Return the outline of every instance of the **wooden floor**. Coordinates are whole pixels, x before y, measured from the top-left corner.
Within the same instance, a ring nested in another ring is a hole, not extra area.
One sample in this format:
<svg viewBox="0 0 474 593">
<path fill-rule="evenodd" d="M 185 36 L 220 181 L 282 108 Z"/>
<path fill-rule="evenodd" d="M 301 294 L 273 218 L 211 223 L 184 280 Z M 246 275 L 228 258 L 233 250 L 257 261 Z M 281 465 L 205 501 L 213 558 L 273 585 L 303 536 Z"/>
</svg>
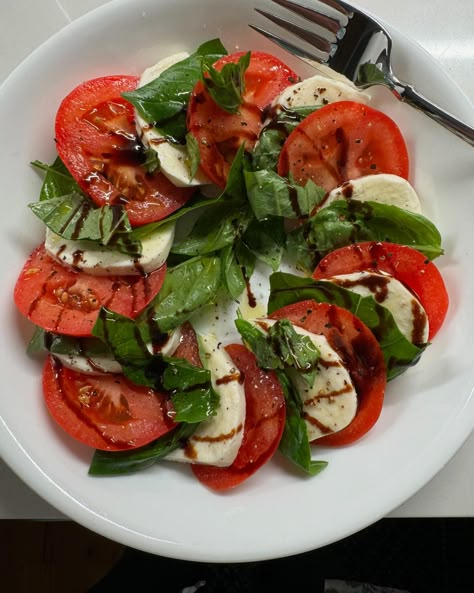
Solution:
<svg viewBox="0 0 474 593">
<path fill-rule="evenodd" d="M 0 592 L 5 593 L 84 593 L 106 575 L 121 558 L 124 550 L 123 546 L 108 540 L 72 522 L 61 522 L 0 521 Z"/>
</svg>

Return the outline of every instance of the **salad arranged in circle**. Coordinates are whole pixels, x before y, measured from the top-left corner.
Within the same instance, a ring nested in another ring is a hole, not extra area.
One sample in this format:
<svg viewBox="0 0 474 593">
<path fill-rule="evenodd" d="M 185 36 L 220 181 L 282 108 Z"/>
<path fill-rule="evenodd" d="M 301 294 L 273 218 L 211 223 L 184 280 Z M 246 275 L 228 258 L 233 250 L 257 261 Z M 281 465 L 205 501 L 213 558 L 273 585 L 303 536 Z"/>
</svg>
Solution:
<svg viewBox="0 0 474 593">
<path fill-rule="evenodd" d="M 81 82 L 59 105 L 54 133 L 58 156 L 52 164 L 32 163 L 45 174 L 39 197 L 29 208 L 45 225 L 45 239 L 29 256 L 14 287 L 16 308 L 36 326 L 28 352 L 45 357 L 42 388 L 50 416 L 72 437 L 92 449 L 90 475 L 108 476 L 143 470 L 160 462 L 187 462 L 196 478 L 213 491 L 229 490 L 249 478 L 276 454 L 283 454 L 303 475 L 320 473 L 328 463 L 318 458 L 318 446 L 350 446 L 369 432 L 382 414 L 387 383 L 416 364 L 443 324 L 448 307 L 448 293 L 434 259 L 444 253 L 437 227 L 423 215 L 420 201 L 409 181 L 409 154 L 401 131 L 392 119 L 369 104 L 371 97 L 346 81 L 317 74 L 304 80 L 278 58 L 260 51 L 229 53 L 217 38 L 188 53 L 173 54 L 144 71 L 140 78 L 124 73 Z"/>
</svg>

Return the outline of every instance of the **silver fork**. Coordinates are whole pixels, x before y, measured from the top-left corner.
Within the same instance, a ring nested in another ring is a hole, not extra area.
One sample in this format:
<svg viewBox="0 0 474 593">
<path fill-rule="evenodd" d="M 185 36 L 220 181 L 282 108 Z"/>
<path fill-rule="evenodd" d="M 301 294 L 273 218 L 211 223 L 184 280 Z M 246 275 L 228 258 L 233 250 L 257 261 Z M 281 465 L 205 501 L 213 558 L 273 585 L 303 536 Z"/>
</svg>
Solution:
<svg viewBox="0 0 474 593">
<path fill-rule="evenodd" d="M 308 21 L 317 26 L 312 30 L 263 10 L 256 8 L 257 12 L 311 46 L 317 51 L 307 49 L 256 25 L 249 26 L 274 42 L 287 51 L 298 56 L 308 62 L 322 64 L 347 77 L 360 88 L 367 88 L 374 85 L 383 85 L 389 88 L 397 98 L 421 111 L 474 147 L 474 128 L 465 123 L 436 105 L 416 91 L 414 87 L 399 80 L 392 71 L 391 60 L 392 39 L 387 31 L 378 21 L 361 10 L 342 0 L 313 0 L 315 7 L 304 6 L 289 0 L 271 0 L 299 16 L 304 22 Z"/>
</svg>

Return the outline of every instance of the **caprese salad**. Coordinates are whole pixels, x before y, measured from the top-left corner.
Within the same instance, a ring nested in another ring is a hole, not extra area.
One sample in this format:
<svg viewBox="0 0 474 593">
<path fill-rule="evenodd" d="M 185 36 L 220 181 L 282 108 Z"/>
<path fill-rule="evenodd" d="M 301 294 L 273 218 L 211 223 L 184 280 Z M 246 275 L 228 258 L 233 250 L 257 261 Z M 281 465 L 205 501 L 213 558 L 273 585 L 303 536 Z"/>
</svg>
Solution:
<svg viewBox="0 0 474 593">
<path fill-rule="evenodd" d="M 29 255 L 14 289 L 16 308 L 36 326 L 28 351 L 45 355 L 43 394 L 51 416 L 71 437 L 94 449 L 89 474 L 114 475 L 145 469 L 160 460 L 189 463 L 194 475 L 210 489 L 226 491 L 250 477 L 279 450 L 304 473 L 318 474 L 327 464 L 312 457 L 317 445 L 338 446 L 356 442 L 370 430 L 382 412 L 386 383 L 415 364 L 440 328 L 449 305 L 442 276 L 432 260 L 442 254 L 440 233 L 426 217 L 409 177 L 409 156 L 401 131 L 392 119 L 369 104 L 372 98 L 341 77 L 315 76 L 303 79 L 278 58 L 261 51 L 231 53 L 215 38 L 193 52 L 168 56 L 138 76 L 112 75 L 81 82 L 58 106 L 54 133 L 58 155 L 53 164 L 32 163 L 45 174 L 39 197 L 29 208 L 46 226 L 44 242 Z"/>
</svg>

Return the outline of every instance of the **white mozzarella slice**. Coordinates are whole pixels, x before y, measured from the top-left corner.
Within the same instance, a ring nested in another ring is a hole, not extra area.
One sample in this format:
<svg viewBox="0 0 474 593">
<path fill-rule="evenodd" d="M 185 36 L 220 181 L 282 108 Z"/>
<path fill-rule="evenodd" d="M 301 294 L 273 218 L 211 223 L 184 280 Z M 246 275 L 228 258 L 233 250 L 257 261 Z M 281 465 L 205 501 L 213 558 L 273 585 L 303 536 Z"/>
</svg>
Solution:
<svg viewBox="0 0 474 593">
<path fill-rule="evenodd" d="M 329 434 L 340 431 L 351 423 L 357 412 L 357 393 L 349 373 L 339 355 L 329 344 L 325 336 L 309 332 L 302 328 L 294 325 L 294 329 L 298 334 L 308 336 L 318 349 L 320 353 L 314 385 L 309 386 L 299 373 L 289 371 L 294 384 L 303 402 L 303 409 L 309 440 L 313 441 Z M 263 319 L 255 324 L 262 329 L 274 324 L 275 320 Z"/>
<path fill-rule="evenodd" d="M 220 405 L 216 415 L 200 423 L 195 433 L 189 438 L 184 446 L 176 449 L 165 458 L 174 461 L 213 465 L 220 467 L 230 466 L 235 459 L 242 442 L 246 408 L 245 401 L 245 394 L 241 375 L 224 348 L 219 347 L 218 343 L 213 335 L 198 336 L 204 366 L 210 370 L 213 388 L 220 395 Z"/>
<path fill-rule="evenodd" d="M 122 373 L 122 366 L 110 355 L 87 357 L 73 353 L 63 354 L 53 353 L 54 357 L 61 361 L 64 366 L 78 372 L 91 374 L 116 373 Z M 168 339 L 160 348 L 153 351 L 155 354 L 160 353 L 166 356 L 171 356 L 180 344 L 182 334 L 179 327 L 171 332 Z M 152 352 L 151 344 L 148 348 Z"/>
<path fill-rule="evenodd" d="M 333 80 L 320 75 L 316 75 L 288 87 L 278 96 L 273 103 L 276 106 L 283 107 L 290 109 L 297 107 L 317 105 L 323 105 L 339 101 L 353 101 L 366 104 L 370 101 L 370 96 L 366 93 L 352 86 L 341 80 Z"/>
<path fill-rule="evenodd" d="M 343 275 L 338 275 L 327 279 L 362 296 L 373 296 L 378 303 L 390 310 L 398 327 L 408 340 L 416 344 L 427 343 L 429 331 L 429 324 L 426 312 L 417 298 L 399 281 L 390 275 L 364 271 Z"/>
<path fill-rule="evenodd" d="M 179 187 L 183 187 L 199 185 L 203 185 L 211 183 L 200 169 L 195 176 L 191 179 L 189 168 L 187 163 L 188 159 L 186 148 L 181 146 L 169 143 L 163 135 L 154 127 L 143 119 L 137 111 L 135 111 L 136 126 L 139 135 L 144 145 L 156 151 L 160 162 L 160 170 L 173 184 Z M 144 86 L 154 80 L 163 72 L 173 65 L 187 58 L 189 54 L 185 52 L 181 52 L 161 60 L 156 64 L 146 69 L 141 76 L 139 83 L 139 87 Z"/>
<path fill-rule="evenodd" d="M 175 224 L 171 222 L 163 225 L 142 240 L 142 253 L 140 257 L 135 258 L 106 246 L 101 246 L 89 241 L 77 241 L 64 239 L 50 230 L 46 229 L 45 249 L 52 258 L 63 264 L 92 275 L 141 275 L 150 273 L 159 268 L 165 263 L 174 239 Z"/>
<path fill-rule="evenodd" d="M 332 190 L 324 202 L 322 208 L 337 200 L 347 200 L 372 201 L 384 204 L 396 206 L 415 213 L 422 213 L 420 201 L 417 194 L 408 181 L 403 178 L 396 175 L 383 173 L 364 176 L 357 179 L 347 181 L 343 185 Z"/>
</svg>

